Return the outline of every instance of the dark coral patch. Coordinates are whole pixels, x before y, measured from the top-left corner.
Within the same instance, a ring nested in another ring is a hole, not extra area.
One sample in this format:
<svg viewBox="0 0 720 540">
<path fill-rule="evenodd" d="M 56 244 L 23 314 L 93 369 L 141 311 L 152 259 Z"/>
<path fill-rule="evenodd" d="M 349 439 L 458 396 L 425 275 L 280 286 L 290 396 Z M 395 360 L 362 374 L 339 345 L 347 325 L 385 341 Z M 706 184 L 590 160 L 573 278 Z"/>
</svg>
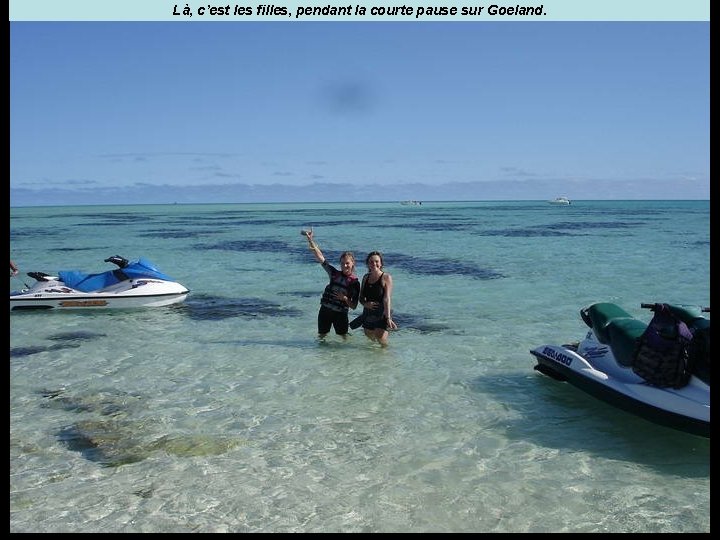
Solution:
<svg viewBox="0 0 720 540">
<path fill-rule="evenodd" d="M 195 320 L 219 320 L 237 317 L 251 318 L 264 317 L 296 317 L 302 315 L 302 311 L 270 302 L 259 298 L 228 298 L 203 294 L 198 294 L 190 297 L 182 304 L 172 306 L 175 310 L 183 312 Z"/>
</svg>

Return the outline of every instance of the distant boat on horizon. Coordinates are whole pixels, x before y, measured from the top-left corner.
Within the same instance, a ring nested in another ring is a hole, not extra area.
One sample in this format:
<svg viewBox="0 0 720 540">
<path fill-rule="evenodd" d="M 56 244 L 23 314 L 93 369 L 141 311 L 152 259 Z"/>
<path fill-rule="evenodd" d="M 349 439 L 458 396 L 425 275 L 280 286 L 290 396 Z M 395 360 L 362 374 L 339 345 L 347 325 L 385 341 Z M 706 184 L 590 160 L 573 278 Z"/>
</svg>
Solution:
<svg viewBox="0 0 720 540">
<path fill-rule="evenodd" d="M 572 203 L 571 202 L 568 198 L 564 196 L 560 196 L 548 202 L 551 204 L 556 205 L 569 205 Z"/>
<path fill-rule="evenodd" d="M 422 202 L 417 200 L 405 200 L 400 202 L 401 205 L 410 205 L 417 206 L 422 205 Z"/>
</svg>

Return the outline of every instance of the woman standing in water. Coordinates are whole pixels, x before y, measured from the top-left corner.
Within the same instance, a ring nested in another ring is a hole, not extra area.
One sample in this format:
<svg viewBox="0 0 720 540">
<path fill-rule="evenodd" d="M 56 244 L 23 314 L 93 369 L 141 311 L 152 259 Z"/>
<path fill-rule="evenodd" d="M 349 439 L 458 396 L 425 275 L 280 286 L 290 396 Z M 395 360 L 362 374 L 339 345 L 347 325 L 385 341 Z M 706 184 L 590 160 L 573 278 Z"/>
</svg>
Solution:
<svg viewBox="0 0 720 540">
<path fill-rule="evenodd" d="M 341 270 L 337 269 L 328 263 L 319 247 L 314 240 L 312 227 L 309 231 L 300 231 L 303 235 L 307 237 L 309 248 L 328 275 L 330 280 L 324 290 L 318 315 L 318 329 L 319 337 L 324 338 L 333 326 L 336 334 L 346 338 L 349 326 L 348 319 L 348 310 L 357 308 L 360 285 L 355 272 L 355 258 L 352 252 L 346 251 L 341 254 L 340 259 Z"/>
<path fill-rule="evenodd" d="M 370 340 L 379 342 L 383 348 L 388 345 L 389 331 L 398 328 L 392 317 L 392 303 L 393 281 L 391 275 L 383 271 L 383 255 L 378 251 L 373 251 L 368 254 L 366 261 L 368 272 L 363 278 L 360 294 L 360 302 L 363 306 L 363 313 L 360 317 L 365 334 Z"/>
</svg>

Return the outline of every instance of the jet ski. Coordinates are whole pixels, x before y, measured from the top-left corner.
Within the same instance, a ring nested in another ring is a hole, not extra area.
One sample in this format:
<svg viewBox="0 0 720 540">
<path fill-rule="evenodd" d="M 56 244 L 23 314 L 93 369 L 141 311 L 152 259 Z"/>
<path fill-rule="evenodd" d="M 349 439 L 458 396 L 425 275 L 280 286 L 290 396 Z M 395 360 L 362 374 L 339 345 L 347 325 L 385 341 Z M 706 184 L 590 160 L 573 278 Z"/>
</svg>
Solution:
<svg viewBox="0 0 720 540">
<path fill-rule="evenodd" d="M 116 269 L 91 274 L 75 270 L 59 271 L 56 276 L 40 272 L 28 272 L 27 275 L 35 280 L 34 284 L 19 291 L 10 292 L 10 311 L 47 310 L 85 310 L 158 307 L 183 302 L 190 291 L 159 270 L 152 262 L 144 258 L 131 262 L 117 254 L 103 261 L 117 265 Z"/>
<path fill-rule="evenodd" d="M 565 381 L 598 399 L 657 424 L 692 434 L 710 438 L 710 369 L 709 360 L 710 320 L 704 316 L 710 309 L 696 306 L 642 303 L 641 307 L 654 311 L 665 310 L 678 324 L 682 322 L 689 331 L 691 339 L 682 350 L 687 361 L 683 368 L 687 372 L 682 382 L 674 385 L 659 383 L 638 367 L 639 344 L 657 316 L 649 323 L 643 322 L 613 303 L 596 303 L 580 310 L 581 318 L 590 329 L 580 342 L 561 345 L 543 345 L 529 351 L 538 362 L 533 369 L 558 381 Z"/>
</svg>

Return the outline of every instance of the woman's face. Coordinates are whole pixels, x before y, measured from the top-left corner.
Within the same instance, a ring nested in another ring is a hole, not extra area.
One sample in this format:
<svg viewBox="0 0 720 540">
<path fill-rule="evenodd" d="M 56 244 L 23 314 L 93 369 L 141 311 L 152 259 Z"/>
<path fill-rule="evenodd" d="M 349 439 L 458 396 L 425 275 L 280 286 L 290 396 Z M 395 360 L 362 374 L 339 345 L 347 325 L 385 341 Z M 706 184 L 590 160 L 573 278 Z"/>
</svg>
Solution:
<svg viewBox="0 0 720 540">
<path fill-rule="evenodd" d="M 346 256 L 341 259 L 341 270 L 344 274 L 348 276 L 352 275 L 355 266 L 355 262 L 353 258 L 348 256 Z"/>
<path fill-rule="evenodd" d="M 378 255 L 371 255 L 367 260 L 367 265 L 369 270 L 381 270 L 382 268 L 382 260 L 380 256 Z"/>
</svg>

